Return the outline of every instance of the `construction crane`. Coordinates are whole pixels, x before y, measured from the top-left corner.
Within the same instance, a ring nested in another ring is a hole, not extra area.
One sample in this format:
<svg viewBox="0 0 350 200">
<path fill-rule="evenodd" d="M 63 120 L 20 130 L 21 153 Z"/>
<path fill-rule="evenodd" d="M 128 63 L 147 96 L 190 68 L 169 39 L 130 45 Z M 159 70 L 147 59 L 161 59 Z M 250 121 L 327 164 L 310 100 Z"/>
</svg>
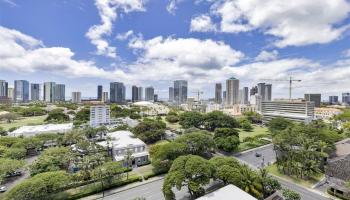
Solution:
<svg viewBox="0 0 350 200">
<path fill-rule="evenodd" d="M 293 78 L 291 75 L 289 79 L 263 79 L 263 81 L 288 81 L 289 83 L 289 99 L 292 99 L 292 88 L 293 82 L 301 82 L 302 80 L 293 79 Z"/>
<path fill-rule="evenodd" d="M 199 90 L 197 91 L 191 92 L 194 93 L 197 95 L 197 101 L 200 101 L 200 95 L 204 94 L 204 92 Z"/>
</svg>

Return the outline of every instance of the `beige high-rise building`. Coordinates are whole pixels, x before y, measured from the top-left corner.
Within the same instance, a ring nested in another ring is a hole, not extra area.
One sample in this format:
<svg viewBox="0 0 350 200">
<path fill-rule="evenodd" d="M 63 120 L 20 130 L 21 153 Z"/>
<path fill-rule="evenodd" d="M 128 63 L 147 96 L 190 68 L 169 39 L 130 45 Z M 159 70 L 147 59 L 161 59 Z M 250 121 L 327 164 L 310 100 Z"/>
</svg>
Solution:
<svg viewBox="0 0 350 200">
<path fill-rule="evenodd" d="M 226 105 L 234 105 L 239 104 L 239 80 L 233 77 L 229 78 L 231 79 L 226 80 Z"/>
<path fill-rule="evenodd" d="M 222 103 L 222 84 L 220 83 L 216 83 L 215 86 L 215 103 L 220 104 Z"/>
<path fill-rule="evenodd" d="M 81 92 L 72 92 L 72 103 L 81 103 Z"/>
</svg>

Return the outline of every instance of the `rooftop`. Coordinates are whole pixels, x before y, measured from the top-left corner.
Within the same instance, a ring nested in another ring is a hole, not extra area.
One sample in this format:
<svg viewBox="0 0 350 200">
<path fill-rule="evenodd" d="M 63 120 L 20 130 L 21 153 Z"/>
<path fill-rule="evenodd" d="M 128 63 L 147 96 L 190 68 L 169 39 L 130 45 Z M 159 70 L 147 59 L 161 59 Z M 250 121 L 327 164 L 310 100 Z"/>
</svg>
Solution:
<svg viewBox="0 0 350 200">
<path fill-rule="evenodd" d="M 73 123 L 68 123 L 64 124 L 50 124 L 31 126 L 23 126 L 13 131 L 10 135 L 13 136 L 17 136 L 21 135 L 26 136 L 30 136 L 42 133 L 47 133 L 51 132 L 53 133 L 57 132 L 62 133 L 71 130 L 73 127 Z"/>
<path fill-rule="evenodd" d="M 215 191 L 199 198 L 196 200 L 223 200 L 228 199 L 247 200 L 258 200 L 252 196 L 239 188 L 233 185 L 228 185 Z"/>
<path fill-rule="evenodd" d="M 112 144 L 114 148 L 119 149 L 127 148 L 129 146 L 144 146 L 146 145 L 143 141 L 138 138 L 135 138 L 133 134 L 129 131 L 115 131 L 117 132 L 107 133 L 107 136 L 111 137 L 111 144 Z M 104 142 L 97 143 L 102 146 L 107 146 L 107 142 L 105 140 Z"/>
</svg>

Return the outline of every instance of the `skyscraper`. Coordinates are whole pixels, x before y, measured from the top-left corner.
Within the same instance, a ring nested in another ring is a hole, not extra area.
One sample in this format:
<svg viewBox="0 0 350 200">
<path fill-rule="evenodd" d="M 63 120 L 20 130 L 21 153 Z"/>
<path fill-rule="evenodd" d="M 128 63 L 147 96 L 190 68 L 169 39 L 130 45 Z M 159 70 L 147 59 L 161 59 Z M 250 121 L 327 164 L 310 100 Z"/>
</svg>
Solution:
<svg viewBox="0 0 350 200">
<path fill-rule="evenodd" d="M 35 83 L 31 83 L 30 86 L 31 101 L 39 101 L 40 99 L 40 84 Z"/>
<path fill-rule="evenodd" d="M 81 92 L 72 92 L 72 103 L 81 103 Z"/>
<path fill-rule="evenodd" d="M 15 102 L 27 103 L 29 100 L 29 82 L 25 80 L 15 80 L 14 83 L 14 98 Z"/>
<path fill-rule="evenodd" d="M 272 85 L 270 84 L 265 84 L 265 93 L 264 98 L 266 98 L 262 100 L 266 101 L 271 101 L 272 99 Z"/>
<path fill-rule="evenodd" d="M 142 101 L 143 99 L 143 87 L 138 87 L 138 101 Z"/>
<path fill-rule="evenodd" d="M 0 80 L 0 98 L 8 98 L 8 82 L 7 82 L 4 80 Z"/>
<path fill-rule="evenodd" d="M 222 103 L 222 84 L 220 83 L 216 83 L 215 86 L 215 103 L 220 104 Z"/>
<path fill-rule="evenodd" d="M 138 97 L 138 87 L 134 85 L 132 87 L 132 102 L 137 102 L 139 98 Z"/>
<path fill-rule="evenodd" d="M 146 87 L 145 90 L 145 100 L 148 101 L 154 101 L 154 88 L 152 87 Z"/>
<path fill-rule="evenodd" d="M 331 105 L 338 104 L 339 103 L 338 98 L 338 96 L 329 96 L 329 102 Z"/>
<path fill-rule="evenodd" d="M 10 100 L 14 100 L 14 88 L 8 88 L 8 91 L 7 96 Z"/>
<path fill-rule="evenodd" d="M 49 103 L 53 103 L 55 100 L 55 95 L 56 83 L 54 82 L 45 82 L 44 85 L 44 101 Z"/>
<path fill-rule="evenodd" d="M 56 84 L 55 89 L 55 101 L 64 102 L 65 100 L 65 85 L 63 84 Z"/>
<path fill-rule="evenodd" d="M 347 104 L 349 104 L 350 106 L 350 93 L 342 93 L 342 103 Z"/>
<path fill-rule="evenodd" d="M 102 97 L 102 102 L 108 103 L 107 102 L 109 101 L 108 92 L 103 92 Z"/>
<path fill-rule="evenodd" d="M 97 90 L 97 100 L 101 101 L 102 100 L 103 86 L 102 85 L 98 85 Z"/>
<path fill-rule="evenodd" d="M 111 82 L 110 85 L 110 102 L 113 103 L 117 103 L 121 104 L 125 103 L 125 87 L 123 83 L 121 82 Z"/>
<path fill-rule="evenodd" d="M 249 102 L 249 88 L 247 87 L 243 87 L 242 94 L 242 102 L 240 103 L 244 104 L 248 104 Z"/>
<path fill-rule="evenodd" d="M 321 105 L 321 94 L 305 94 L 304 97 L 305 100 L 308 101 L 314 102 L 315 106 L 316 107 L 320 107 Z"/>
<path fill-rule="evenodd" d="M 186 80 L 175 80 L 174 83 L 174 99 L 177 105 L 182 104 L 187 102 L 188 84 Z"/>
<path fill-rule="evenodd" d="M 258 91 L 258 95 L 260 95 L 262 100 L 264 101 L 265 99 L 265 83 L 258 83 L 257 87 Z"/>
<path fill-rule="evenodd" d="M 226 95 L 227 97 L 226 92 L 227 91 L 223 91 L 223 102 L 227 102 L 226 99 Z"/>
<path fill-rule="evenodd" d="M 174 88 L 173 87 L 169 87 L 169 102 L 173 102 L 174 100 Z"/>
<path fill-rule="evenodd" d="M 226 104 L 228 105 L 232 105 L 239 104 L 239 80 L 233 77 L 229 78 L 231 79 L 226 80 Z"/>
</svg>

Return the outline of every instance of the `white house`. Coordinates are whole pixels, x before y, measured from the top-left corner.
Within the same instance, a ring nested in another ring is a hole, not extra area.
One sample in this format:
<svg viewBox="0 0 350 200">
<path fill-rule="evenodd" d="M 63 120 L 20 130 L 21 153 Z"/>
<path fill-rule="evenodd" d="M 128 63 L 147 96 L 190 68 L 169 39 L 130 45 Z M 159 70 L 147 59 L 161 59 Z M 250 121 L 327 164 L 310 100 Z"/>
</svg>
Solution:
<svg viewBox="0 0 350 200">
<path fill-rule="evenodd" d="M 233 199 L 238 200 L 257 200 L 257 199 L 239 188 L 233 185 L 228 185 L 226 186 L 221 188 L 211 193 L 207 194 L 206 195 L 196 199 L 197 200 L 229 200 Z"/>
<path fill-rule="evenodd" d="M 65 124 L 47 124 L 43 125 L 27 126 L 23 126 L 15 130 L 8 135 L 13 136 L 22 136 L 22 135 L 26 137 L 33 136 L 38 134 L 47 133 L 65 133 L 73 129 L 73 123 L 67 123 Z"/>
<path fill-rule="evenodd" d="M 137 138 L 135 138 L 133 134 L 129 131 L 115 131 L 117 132 L 107 133 L 107 137 L 110 137 L 111 139 L 109 146 L 112 150 L 112 152 L 113 160 L 118 161 L 123 161 L 129 150 L 130 152 L 131 150 L 133 159 L 132 163 L 133 167 L 135 165 L 139 166 L 148 163 L 149 158 L 149 154 L 147 150 L 146 145 L 143 141 Z M 97 143 L 102 146 L 107 147 L 107 145 L 108 141 L 105 141 Z"/>
</svg>

